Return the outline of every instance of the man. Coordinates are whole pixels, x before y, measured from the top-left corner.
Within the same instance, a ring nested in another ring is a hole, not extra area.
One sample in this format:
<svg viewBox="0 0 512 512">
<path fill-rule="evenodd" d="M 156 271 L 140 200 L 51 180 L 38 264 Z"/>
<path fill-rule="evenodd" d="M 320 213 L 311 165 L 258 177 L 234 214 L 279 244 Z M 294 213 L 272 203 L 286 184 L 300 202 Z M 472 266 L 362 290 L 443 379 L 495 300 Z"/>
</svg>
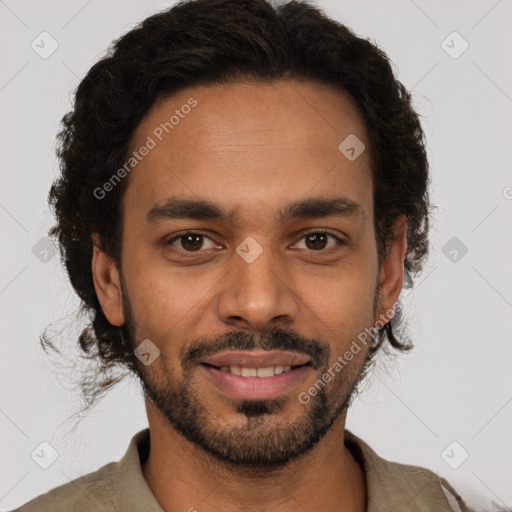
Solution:
<svg viewBox="0 0 512 512">
<path fill-rule="evenodd" d="M 387 58 L 379 49 L 303 1 L 272 5 L 263 0 L 197 0 L 184 2 L 151 17 L 116 41 L 111 53 L 94 65 L 77 89 L 74 110 L 64 117 L 58 154 L 62 162 L 62 174 L 49 193 L 58 223 L 51 233 L 57 236 L 71 282 L 93 319 L 79 340 L 83 352 L 98 359 L 102 383 L 88 393 L 96 399 L 115 382 L 109 369 L 121 365 L 137 376 L 144 391 L 149 428 L 134 435 L 124 459 L 55 489 L 21 507 L 20 511 L 229 511 L 457 511 L 468 509 L 451 485 L 428 469 L 388 462 L 345 427 L 347 411 L 379 348 L 388 342 L 399 351 L 412 348 L 397 339 L 401 320 L 395 308 L 405 279 L 420 271 L 428 250 L 428 172 L 423 133 L 407 92 L 393 75 Z"/>
</svg>

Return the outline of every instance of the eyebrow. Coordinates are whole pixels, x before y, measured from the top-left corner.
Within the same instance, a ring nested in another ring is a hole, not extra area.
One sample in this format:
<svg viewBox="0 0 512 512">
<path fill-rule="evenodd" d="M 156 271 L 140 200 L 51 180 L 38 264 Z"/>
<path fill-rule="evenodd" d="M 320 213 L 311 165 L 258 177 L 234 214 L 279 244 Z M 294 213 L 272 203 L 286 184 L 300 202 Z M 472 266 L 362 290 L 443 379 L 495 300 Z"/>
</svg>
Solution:
<svg viewBox="0 0 512 512">
<path fill-rule="evenodd" d="M 279 224 L 293 219 L 308 218 L 321 218 L 333 216 L 358 220 L 365 222 L 365 214 L 361 205 L 346 197 L 336 197 L 330 198 L 319 197 L 302 199 L 288 203 L 275 213 L 275 219 Z M 239 216 L 238 210 L 226 210 L 219 204 L 203 199 L 189 199 L 177 197 L 169 197 L 163 203 L 150 209 L 146 216 L 147 223 L 155 223 L 167 220 L 178 219 L 215 220 L 227 222 L 237 220 Z"/>
</svg>

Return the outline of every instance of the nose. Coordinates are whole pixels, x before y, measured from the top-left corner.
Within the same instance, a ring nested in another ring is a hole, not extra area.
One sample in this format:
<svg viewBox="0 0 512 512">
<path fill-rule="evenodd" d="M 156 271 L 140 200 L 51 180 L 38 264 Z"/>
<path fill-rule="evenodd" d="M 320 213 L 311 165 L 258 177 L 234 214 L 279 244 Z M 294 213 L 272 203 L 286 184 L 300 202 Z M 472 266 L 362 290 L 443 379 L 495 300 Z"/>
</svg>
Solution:
<svg viewBox="0 0 512 512">
<path fill-rule="evenodd" d="M 249 262 L 237 254 L 233 254 L 232 269 L 222 282 L 222 288 L 217 298 L 217 313 L 221 321 L 229 325 L 241 328 L 260 331 L 276 324 L 282 327 L 286 327 L 295 322 L 299 318 L 300 306 L 300 300 L 294 292 L 294 285 L 291 273 L 284 262 L 279 262 L 270 249 L 264 249 L 254 261 Z"/>
</svg>

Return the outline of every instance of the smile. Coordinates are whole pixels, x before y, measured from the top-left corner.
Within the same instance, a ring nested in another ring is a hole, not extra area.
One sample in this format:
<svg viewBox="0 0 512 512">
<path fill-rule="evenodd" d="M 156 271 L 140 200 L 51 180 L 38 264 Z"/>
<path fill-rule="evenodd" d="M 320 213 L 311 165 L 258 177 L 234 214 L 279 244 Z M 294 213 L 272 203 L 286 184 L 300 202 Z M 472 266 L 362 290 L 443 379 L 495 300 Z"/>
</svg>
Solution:
<svg viewBox="0 0 512 512">
<path fill-rule="evenodd" d="M 230 366 L 224 366 L 220 367 L 220 371 L 229 372 L 234 375 L 245 377 L 257 377 L 264 378 L 271 377 L 275 375 L 279 375 L 283 373 L 291 370 L 292 366 L 288 365 L 284 366 L 283 365 L 271 366 L 261 368 L 249 367 L 242 367 L 238 365 L 234 365 Z M 294 366 L 295 369 L 298 366 Z"/>
<path fill-rule="evenodd" d="M 233 398 L 251 400 L 273 399 L 291 392 L 303 380 L 311 365 L 308 357 L 287 353 L 252 353 L 233 352 L 215 356 L 202 362 L 199 366 L 213 386 L 223 394 Z M 294 363 L 292 364 L 278 364 L 280 363 Z"/>
</svg>

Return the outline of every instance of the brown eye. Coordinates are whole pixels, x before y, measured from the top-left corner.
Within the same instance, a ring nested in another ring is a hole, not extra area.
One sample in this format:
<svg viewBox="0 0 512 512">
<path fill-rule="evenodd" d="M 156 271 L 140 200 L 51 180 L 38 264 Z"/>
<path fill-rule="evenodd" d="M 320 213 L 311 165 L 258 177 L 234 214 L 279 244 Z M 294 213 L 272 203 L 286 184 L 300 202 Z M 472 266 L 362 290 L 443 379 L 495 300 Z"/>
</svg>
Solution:
<svg viewBox="0 0 512 512">
<path fill-rule="evenodd" d="M 197 252 L 204 248 L 205 239 L 210 240 L 206 235 L 199 233 L 190 232 L 180 234 L 168 240 L 167 244 L 172 246 L 179 250 L 182 250 L 186 252 Z"/>
<path fill-rule="evenodd" d="M 202 235 L 192 234 L 187 235 L 180 236 L 181 243 L 183 248 L 188 251 L 195 251 L 200 249 L 202 245 L 203 241 L 202 239 Z"/>
<path fill-rule="evenodd" d="M 335 235 L 331 233 L 322 231 L 311 231 L 302 236 L 301 240 L 304 240 L 305 245 L 304 249 L 311 252 L 327 252 L 331 249 L 335 249 L 337 245 L 339 247 L 346 245 L 346 242 Z M 328 247 L 329 239 L 334 240 L 334 244 Z M 298 247 L 297 245 L 294 247 Z"/>
<path fill-rule="evenodd" d="M 313 250 L 319 250 L 324 249 L 327 243 L 327 237 L 325 233 L 311 233 L 305 236 L 306 244 L 307 248 Z"/>
</svg>

